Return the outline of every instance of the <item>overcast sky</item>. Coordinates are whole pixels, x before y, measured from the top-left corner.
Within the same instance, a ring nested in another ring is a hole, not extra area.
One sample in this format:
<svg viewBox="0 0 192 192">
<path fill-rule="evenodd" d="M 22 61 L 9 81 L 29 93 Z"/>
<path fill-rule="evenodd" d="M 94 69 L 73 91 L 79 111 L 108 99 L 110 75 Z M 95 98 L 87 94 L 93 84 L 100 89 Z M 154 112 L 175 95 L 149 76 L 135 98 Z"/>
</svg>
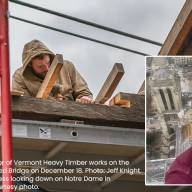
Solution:
<svg viewBox="0 0 192 192">
<path fill-rule="evenodd" d="M 140 87 L 145 77 L 145 57 L 113 48 L 53 31 L 14 20 L 10 18 L 10 45 L 11 67 L 11 74 L 22 65 L 22 51 L 25 43 L 34 39 L 38 39 L 45 43 L 53 52 L 63 54 L 64 58 L 73 62 L 80 73 L 86 80 L 95 97 L 99 91 L 103 83 L 113 66 L 116 62 L 124 64 L 125 74 L 115 92 L 123 92 L 136 93 Z M 183 5 L 186 0 L 163 0 L 159 1 L 149 0 L 65 0 L 24 0 L 26 2 L 40 6 L 83 19 L 127 32 L 163 43 Z M 160 47 L 108 32 L 55 16 L 12 3 L 9 3 L 10 14 L 16 16 L 69 31 L 119 45 L 125 47 L 141 51 L 151 55 L 157 55 L 160 49 Z"/>
</svg>

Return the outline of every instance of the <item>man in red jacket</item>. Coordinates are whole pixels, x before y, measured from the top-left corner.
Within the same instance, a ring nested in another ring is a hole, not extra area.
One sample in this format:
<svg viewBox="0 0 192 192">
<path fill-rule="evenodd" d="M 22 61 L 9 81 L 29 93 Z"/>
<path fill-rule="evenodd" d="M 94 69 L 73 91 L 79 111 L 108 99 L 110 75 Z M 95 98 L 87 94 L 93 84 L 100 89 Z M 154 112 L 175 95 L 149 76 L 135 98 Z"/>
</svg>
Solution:
<svg viewBox="0 0 192 192">
<path fill-rule="evenodd" d="M 170 167 L 168 171 L 166 172 L 165 177 L 165 183 L 168 184 L 192 184 L 192 147 L 190 147 L 190 148 L 177 157 Z"/>
</svg>

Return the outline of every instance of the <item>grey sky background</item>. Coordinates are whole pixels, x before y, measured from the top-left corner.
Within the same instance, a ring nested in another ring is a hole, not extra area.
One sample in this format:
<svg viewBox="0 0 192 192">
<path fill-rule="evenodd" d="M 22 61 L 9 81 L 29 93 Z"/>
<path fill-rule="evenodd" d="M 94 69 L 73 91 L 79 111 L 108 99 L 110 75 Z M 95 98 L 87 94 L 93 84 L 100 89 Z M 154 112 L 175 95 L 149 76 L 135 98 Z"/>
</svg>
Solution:
<svg viewBox="0 0 192 192">
<path fill-rule="evenodd" d="M 114 63 L 118 62 L 124 64 L 125 74 L 118 87 L 115 92 L 123 92 L 136 93 L 140 87 L 145 77 L 145 57 L 99 44 L 42 28 L 11 19 L 10 20 L 10 50 L 11 74 L 22 65 L 22 51 L 25 43 L 34 39 L 38 39 L 45 43 L 50 49 L 56 53 L 63 54 L 64 58 L 73 62 L 77 69 L 86 80 L 95 97 L 99 91 L 102 85 L 112 68 Z M 40 6 L 93 22 L 147 38 L 163 43 L 183 5 L 186 0 L 163 0 L 159 1 L 149 0 L 72 0 L 24 0 L 26 2 Z M 10 14 L 44 24 L 90 37 L 116 44 L 125 47 L 141 51 L 151 55 L 157 55 L 160 49 L 160 47 L 101 30 L 75 22 L 35 10 L 19 5 L 13 3 L 9 3 Z"/>
</svg>

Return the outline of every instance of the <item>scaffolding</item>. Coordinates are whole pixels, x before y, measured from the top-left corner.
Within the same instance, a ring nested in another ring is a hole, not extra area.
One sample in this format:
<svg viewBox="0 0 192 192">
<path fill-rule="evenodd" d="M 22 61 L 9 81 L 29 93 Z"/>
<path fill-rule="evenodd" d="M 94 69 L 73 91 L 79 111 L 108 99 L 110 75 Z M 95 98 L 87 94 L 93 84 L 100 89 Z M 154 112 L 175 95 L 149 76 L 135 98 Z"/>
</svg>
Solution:
<svg viewBox="0 0 192 192">
<path fill-rule="evenodd" d="M 113 127 L 89 125 L 74 124 L 59 122 L 37 121 L 29 120 L 13 119 L 12 123 L 13 131 L 14 159 L 24 161 L 35 161 L 44 160 L 65 161 L 66 159 L 83 161 L 94 160 L 112 161 L 113 160 L 128 160 L 133 159 L 129 162 L 134 166 L 144 170 L 144 155 L 143 151 L 144 141 L 144 130 L 140 129 Z M 59 192 L 68 191 L 87 191 L 91 192 L 98 191 L 116 191 L 120 185 L 123 192 L 126 191 L 130 184 L 130 182 L 140 184 L 143 182 L 144 178 L 143 174 L 134 175 L 115 173 L 113 174 L 95 174 L 95 176 L 110 177 L 110 181 L 96 182 L 89 182 L 91 183 L 84 182 L 78 183 L 64 182 L 55 183 L 49 182 L 33 182 L 33 185 L 38 185 L 41 190 L 34 190 L 35 192 L 44 191 L 55 191 Z M 50 174 L 44 174 L 44 177 L 48 177 Z M 22 166 L 17 166 L 17 168 L 26 168 Z M 23 183 L 17 183 L 18 186 Z M 54 174 L 54 176 L 58 176 L 58 174 Z M 29 186 L 31 184 L 26 182 Z M 139 157 L 138 154 L 142 154 Z"/>
</svg>

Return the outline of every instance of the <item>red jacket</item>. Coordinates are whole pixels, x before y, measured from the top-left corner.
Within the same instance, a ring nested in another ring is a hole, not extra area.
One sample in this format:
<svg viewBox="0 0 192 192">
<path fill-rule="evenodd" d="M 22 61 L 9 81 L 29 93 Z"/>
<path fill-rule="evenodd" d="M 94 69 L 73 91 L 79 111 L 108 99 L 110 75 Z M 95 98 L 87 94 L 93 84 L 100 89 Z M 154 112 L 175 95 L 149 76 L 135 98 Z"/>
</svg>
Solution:
<svg viewBox="0 0 192 192">
<path fill-rule="evenodd" d="M 192 184 L 192 147 L 190 147 L 190 148 L 177 157 L 170 167 L 168 171 L 166 172 L 165 177 L 165 183 L 168 184 Z"/>
</svg>

